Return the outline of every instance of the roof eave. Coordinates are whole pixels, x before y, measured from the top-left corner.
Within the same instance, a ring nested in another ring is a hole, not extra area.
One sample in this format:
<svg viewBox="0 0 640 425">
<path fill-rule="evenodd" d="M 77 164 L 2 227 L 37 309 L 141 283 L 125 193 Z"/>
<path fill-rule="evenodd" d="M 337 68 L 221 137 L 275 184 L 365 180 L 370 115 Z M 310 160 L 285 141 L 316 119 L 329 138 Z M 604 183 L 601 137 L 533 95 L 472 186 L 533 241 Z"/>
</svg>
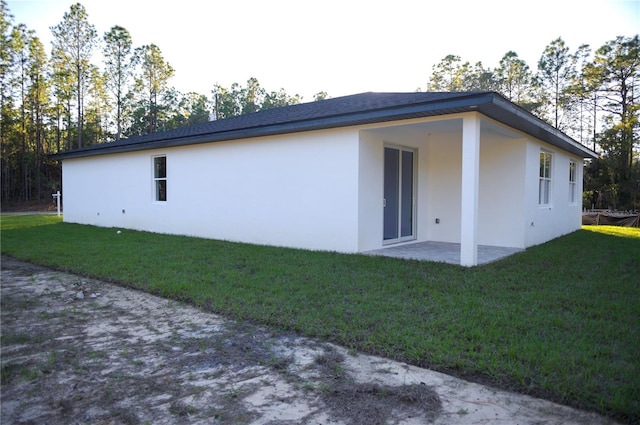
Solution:
<svg viewBox="0 0 640 425">
<path fill-rule="evenodd" d="M 487 92 L 443 101 L 427 102 L 383 108 L 377 110 L 352 113 L 333 116 L 260 126 L 228 131 L 183 137 L 168 138 L 159 140 L 128 144 L 113 144 L 107 143 L 93 146 L 83 149 L 73 150 L 52 155 L 53 159 L 60 160 L 83 157 L 130 152 L 143 150 L 158 149 L 188 145 L 226 141 L 299 132 L 366 124 L 406 119 L 473 111 L 478 104 L 491 101 L 491 93 Z"/>
<path fill-rule="evenodd" d="M 122 153 L 144 150 L 159 149 L 188 145 L 226 141 L 333 128 L 450 114 L 476 111 L 539 139 L 549 142 L 567 151 L 584 158 L 597 158 L 595 152 L 580 144 L 496 93 L 485 91 L 451 99 L 411 104 L 325 117 L 218 132 L 182 137 L 169 138 L 130 144 L 102 144 L 83 149 L 64 152 L 52 156 L 52 158 L 59 160 L 91 156 Z"/>
<path fill-rule="evenodd" d="M 522 108 L 514 104 L 495 92 L 492 104 L 480 106 L 479 111 L 491 118 L 517 129 L 540 140 L 545 141 L 577 156 L 594 159 L 598 157 L 597 153 L 566 135 L 546 122 L 536 117 Z"/>
</svg>

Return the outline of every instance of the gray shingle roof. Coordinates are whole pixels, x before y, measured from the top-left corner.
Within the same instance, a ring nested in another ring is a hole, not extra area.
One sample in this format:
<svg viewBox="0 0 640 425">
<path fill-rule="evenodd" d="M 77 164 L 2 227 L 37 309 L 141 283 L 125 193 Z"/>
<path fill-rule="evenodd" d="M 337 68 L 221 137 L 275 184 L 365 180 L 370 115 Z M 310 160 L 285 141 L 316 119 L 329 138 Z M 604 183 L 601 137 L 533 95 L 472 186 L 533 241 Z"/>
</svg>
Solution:
<svg viewBox="0 0 640 425">
<path fill-rule="evenodd" d="M 492 92 L 438 92 L 382 93 L 367 92 L 358 94 L 264 110 L 239 116 L 116 141 L 63 152 L 52 157 L 60 160 L 71 158 L 220 141 L 329 128 L 472 111 L 478 111 L 492 118 L 553 144 L 585 157 L 594 155 L 589 150 L 496 93 Z"/>
</svg>

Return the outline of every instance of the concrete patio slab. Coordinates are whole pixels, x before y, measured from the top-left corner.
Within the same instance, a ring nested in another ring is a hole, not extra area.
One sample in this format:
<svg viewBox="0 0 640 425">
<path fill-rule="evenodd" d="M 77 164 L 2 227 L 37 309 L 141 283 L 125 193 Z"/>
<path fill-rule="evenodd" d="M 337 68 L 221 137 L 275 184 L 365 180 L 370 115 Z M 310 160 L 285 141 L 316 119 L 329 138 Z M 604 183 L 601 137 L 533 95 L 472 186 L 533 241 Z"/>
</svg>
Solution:
<svg viewBox="0 0 640 425">
<path fill-rule="evenodd" d="M 460 264 L 460 243 L 439 242 L 427 241 L 393 245 L 380 249 L 363 252 L 366 255 L 375 255 L 425 261 L 443 262 L 453 264 Z M 507 257 L 523 250 L 518 248 L 500 247 L 494 246 L 478 245 L 478 264 L 486 264 Z"/>
</svg>

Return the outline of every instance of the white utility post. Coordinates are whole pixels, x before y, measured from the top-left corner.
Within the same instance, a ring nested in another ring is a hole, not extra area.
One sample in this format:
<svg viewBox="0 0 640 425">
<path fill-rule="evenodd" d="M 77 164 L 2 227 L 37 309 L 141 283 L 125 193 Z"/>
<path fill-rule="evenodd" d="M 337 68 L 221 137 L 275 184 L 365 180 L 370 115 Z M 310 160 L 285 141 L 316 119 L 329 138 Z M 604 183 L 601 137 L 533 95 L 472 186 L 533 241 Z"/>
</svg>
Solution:
<svg viewBox="0 0 640 425">
<path fill-rule="evenodd" d="M 61 194 L 59 190 L 54 194 L 52 194 L 52 196 L 55 200 L 56 198 L 57 206 L 57 216 L 59 217 L 61 214 Z"/>
<path fill-rule="evenodd" d="M 462 266 L 474 266 L 478 264 L 477 254 L 478 248 L 478 202 L 479 180 L 479 160 L 480 138 L 480 119 L 477 112 L 463 118 L 462 151 L 461 225 L 461 242 L 460 257 Z"/>
</svg>

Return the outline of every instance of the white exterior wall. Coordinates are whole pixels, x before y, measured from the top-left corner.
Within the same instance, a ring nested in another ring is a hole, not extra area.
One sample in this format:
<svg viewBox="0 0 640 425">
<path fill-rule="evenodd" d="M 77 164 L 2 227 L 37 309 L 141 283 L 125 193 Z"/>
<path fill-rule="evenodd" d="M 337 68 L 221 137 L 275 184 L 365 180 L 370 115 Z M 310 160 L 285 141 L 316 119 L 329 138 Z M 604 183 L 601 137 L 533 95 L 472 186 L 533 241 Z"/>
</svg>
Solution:
<svg viewBox="0 0 640 425">
<path fill-rule="evenodd" d="M 359 163 L 359 180 L 360 188 L 358 201 L 359 205 L 359 242 L 358 246 L 359 252 L 381 248 L 383 237 L 383 169 L 384 157 L 383 140 L 381 136 L 361 131 L 360 136 Z"/>
<path fill-rule="evenodd" d="M 460 243 L 461 227 L 462 143 L 462 121 L 458 120 L 460 125 L 457 131 L 416 134 L 409 132 L 376 132 L 374 128 L 360 132 L 359 175 L 361 189 L 359 193 L 359 250 L 363 251 L 382 248 L 383 150 L 385 143 L 417 148 L 417 191 L 416 195 L 417 211 L 417 241 L 435 241 Z M 527 140 L 514 133 L 507 135 L 482 130 L 480 145 L 478 244 L 521 248 L 525 248 L 525 186 L 526 174 L 524 165 L 527 155 Z"/>
<path fill-rule="evenodd" d="M 382 221 L 383 145 L 388 143 L 417 148 L 418 152 L 417 207 L 417 241 L 437 241 L 459 243 L 461 232 L 461 198 L 462 127 L 457 131 L 408 136 L 400 132 L 396 137 L 365 131 L 360 132 L 360 159 L 359 170 L 361 190 L 359 194 L 359 250 L 378 249 L 382 247 Z M 478 218 L 478 244 L 522 248 L 533 245 L 527 238 L 532 211 L 537 211 L 537 191 L 539 163 L 538 150 L 535 155 L 535 163 L 527 165 L 531 158 L 528 151 L 531 141 L 513 132 L 507 135 L 491 131 L 482 131 L 480 143 L 479 199 Z M 579 204 L 573 208 L 551 214 L 549 223 L 539 223 L 544 228 L 554 226 L 563 229 L 564 234 L 576 229 L 575 224 L 580 222 Z M 579 194 L 581 192 L 582 162 L 575 158 L 578 169 Z M 565 165 L 560 166 L 557 158 L 554 165 L 568 170 L 568 155 Z M 532 199 L 529 193 L 535 188 Z M 530 189 L 532 181 L 535 187 Z"/>
<path fill-rule="evenodd" d="M 62 190 L 64 206 L 64 221 L 69 222 L 102 226 L 114 226 L 126 223 L 126 227 L 141 229 L 149 229 L 148 224 L 154 219 L 147 217 L 150 212 L 145 204 L 150 202 L 152 195 L 152 187 L 150 182 L 151 160 L 148 153 L 135 153 L 124 155 L 108 155 L 89 158 L 69 159 L 62 161 Z"/>
<path fill-rule="evenodd" d="M 428 193 L 427 176 L 428 165 L 427 160 L 427 135 L 420 133 L 386 132 L 382 134 L 365 130 L 360 132 L 359 165 L 358 163 L 360 185 L 359 198 L 359 252 L 383 248 L 383 216 L 384 152 L 384 145 L 407 147 L 416 150 L 416 191 L 415 195 L 416 209 L 415 225 L 417 230 L 416 241 L 427 241 L 427 197 Z"/>
<path fill-rule="evenodd" d="M 526 143 L 524 139 L 515 139 L 493 135 L 481 138 L 480 147 L 480 176 L 478 234 L 479 244 L 484 245 L 525 248 L 523 215 L 525 211 L 525 170 L 523 166 L 526 156 Z"/>
<path fill-rule="evenodd" d="M 63 160 L 64 219 L 69 222 L 203 237 L 260 244 L 342 252 L 359 252 L 383 248 L 383 220 L 384 144 L 412 147 L 417 150 L 416 213 L 416 241 L 461 242 L 462 114 L 445 118 L 432 118 L 241 140 Z M 582 159 L 574 156 L 577 168 L 577 203 L 568 205 L 569 154 L 492 122 L 481 127 L 478 212 L 478 244 L 525 248 L 579 229 L 581 224 Z M 542 146 L 553 153 L 552 208 L 538 206 L 539 153 Z M 167 156 L 168 202 L 156 202 L 152 174 L 153 156 Z"/>
<path fill-rule="evenodd" d="M 311 249 L 357 252 L 358 170 L 358 131 L 343 129 L 330 131 L 312 132 L 223 143 L 215 143 L 67 160 L 63 161 L 63 185 L 65 205 L 64 221 L 110 227 L 118 227 L 166 233 L 192 235 L 234 241 Z M 152 157 L 159 155 L 167 155 L 167 202 L 155 202 L 152 175 Z"/>
<path fill-rule="evenodd" d="M 460 196 L 462 181 L 461 167 L 462 157 L 462 132 L 460 127 L 460 132 L 453 133 L 435 134 L 429 137 L 427 152 L 427 224 L 427 240 L 434 241 L 459 243 L 461 235 L 461 200 Z M 439 223 L 435 224 L 437 218 Z"/>
<path fill-rule="evenodd" d="M 533 246 L 572 232 L 581 228 L 582 194 L 583 160 L 552 146 L 533 140 L 528 140 L 526 147 L 527 156 L 526 161 L 527 176 L 525 194 L 525 247 Z M 550 206 L 538 206 L 538 193 L 540 161 L 539 157 L 541 149 L 552 153 Z M 569 201 L 569 159 L 576 161 L 577 199 L 572 205 Z"/>
</svg>

